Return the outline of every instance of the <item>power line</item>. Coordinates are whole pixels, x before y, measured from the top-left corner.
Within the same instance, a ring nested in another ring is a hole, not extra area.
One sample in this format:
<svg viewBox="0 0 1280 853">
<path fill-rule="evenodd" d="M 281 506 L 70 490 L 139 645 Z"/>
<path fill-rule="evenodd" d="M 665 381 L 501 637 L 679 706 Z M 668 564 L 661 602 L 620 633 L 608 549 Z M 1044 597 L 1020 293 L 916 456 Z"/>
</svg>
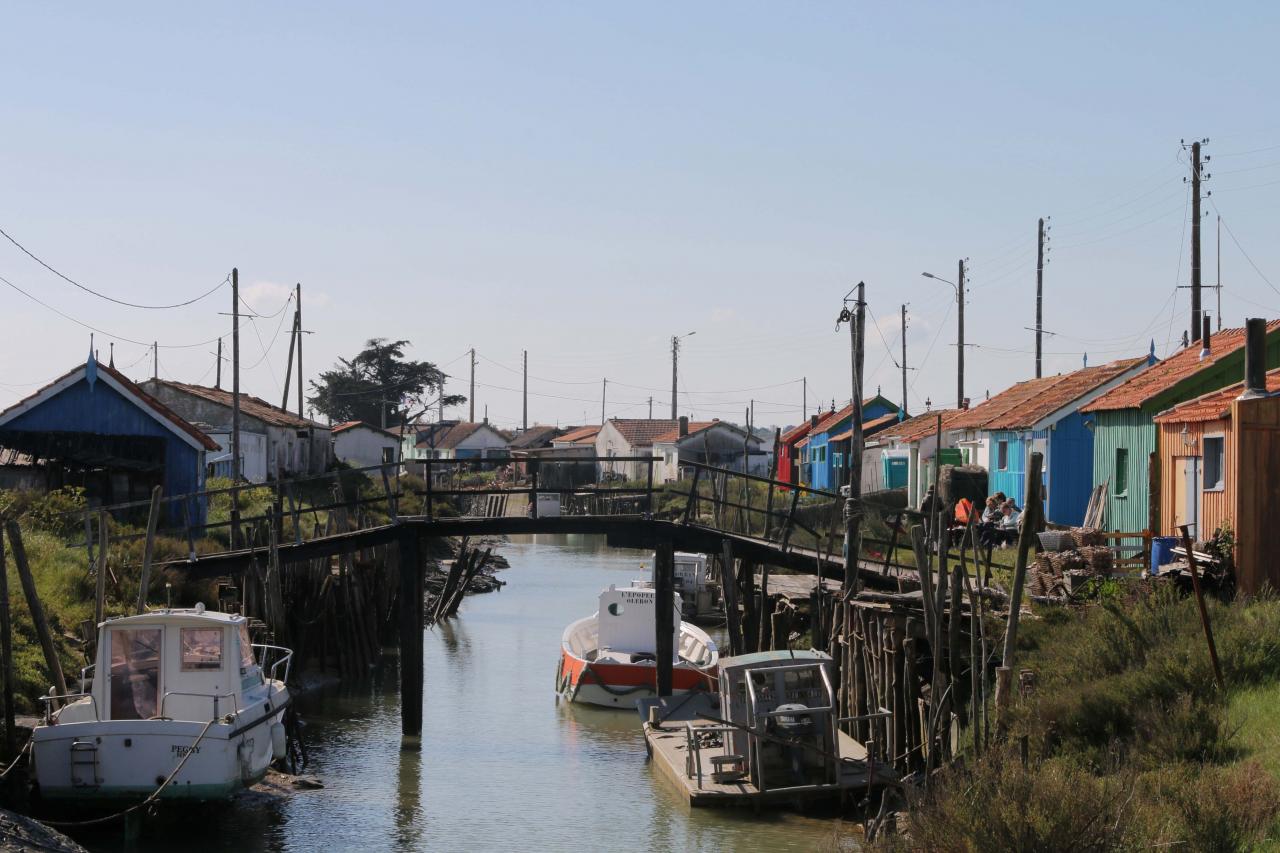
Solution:
<svg viewBox="0 0 1280 853">
<path fill-rule="evenodd" d="M 1 228 L 0 234 L 16 247 L 37 263 L 55 275 L 83 291 L 107 301 L 127 307 L 152 310 L 167 310 L 187 306 L 206 298 L 212 295 L 229 282 L 230 274 L 222 281 L 211 289 L 189 300 L 169 305 L 149 305 L 130 302 L 113 297 L 88 287 L 78 282 L 56 269 L 36 255 Z"/>
<path fill-rule="evenodd" d="M 101 329 L 76 318 L 41 300 L 16 285 L 0 275 L 0 282 L 6 285 L 34 302 L 68 320 L 82 327 L 112 339 L 150 348 L 152 343 L 136 340 Z M 195 343 L 185 344 L 163 344 L 158 346 L 163 349 L 182 349 L 206 346 L 219 340 L 221 336 Z"/>
<path fill-rule="evenodd" d="M 1222 222 L 1232 240 L 1261 279 L 1276 293 L 1280 295 L 1280 291 L 1261 270 L 1244 249 L 1234 234 L 1227 221 L 1223 217 Z M 1221 216 L 1220 212 L 1217 208 L 1215 203 L 1210 200 L 1210 202 L 1216 212 Z"/>
</svg>

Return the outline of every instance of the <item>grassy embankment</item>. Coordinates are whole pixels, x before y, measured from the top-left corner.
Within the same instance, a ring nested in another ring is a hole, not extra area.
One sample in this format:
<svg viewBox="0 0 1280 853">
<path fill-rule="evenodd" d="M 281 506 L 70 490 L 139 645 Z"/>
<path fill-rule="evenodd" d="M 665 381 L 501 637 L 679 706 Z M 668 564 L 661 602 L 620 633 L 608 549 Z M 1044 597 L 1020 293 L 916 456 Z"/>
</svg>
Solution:
<svg viewBox="0 0 1280 853">
<path fill-rule="evenodd" d="M 885 841 L 887 847 L 949 851 L 1021 850 L 1050 851 L 1167 849 L 1206 851 L 1280 849 L 1280 599 L 1270 596 L 1227 604 L 1210 602 L 1210 613 L 1227 689 L 1216 686 L 1194 600 L 1163 588 L 1133 590 L 1128 600 L 1109 599 L 1085 609 L 1044 609 L 1020 627 L 1018 669 L 1034 669 L 1040 680 L 1033 696 L 1013 708 L 1008 744 L 975 759 L 971 754 L 940 775 L 933 790 L 913 803 L 907 836 Z M 1016 746 L 1024 735 L 1030 744 L 1031 761 L 1023 768 Z"/>
</svg>

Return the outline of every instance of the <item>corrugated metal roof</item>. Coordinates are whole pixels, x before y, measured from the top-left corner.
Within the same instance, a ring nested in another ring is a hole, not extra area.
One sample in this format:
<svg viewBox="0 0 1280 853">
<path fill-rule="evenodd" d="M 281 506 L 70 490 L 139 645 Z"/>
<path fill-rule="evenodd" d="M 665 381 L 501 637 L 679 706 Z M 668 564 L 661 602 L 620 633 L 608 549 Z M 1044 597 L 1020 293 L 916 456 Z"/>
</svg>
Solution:
<svg viewBox="0 0 1280 853">
<path fill-rule="evenodd" d="M 511 449 L 526 449 L 549 445 L 551 441 L 559 437 L 562 431 L 559 427 L 548 425 L 534 425 L 517 434 L 510 440 L 509 445 Z"/>
<path fill-rule="evenodd" d="M 1210 421 L 1230 417 L 1231 403 L 1243 393 L 1244 383 L 1241 382 L 1185 402 L 1158 414 L 1152 419 L 1158 423 L 1190 423 Z M 1269 393 L 1280 393 L 1280 367 L 1267 373 L 1266 378 L 1266 388 Z"/>
<path fill-rule="evenodd" d="M 1029 428 L 1044 418 L 1147 361 L 1144 356 L 1081 369 L 1070 373 L 1020 382 L 964 413 L 952 423 L 952 428 L 997 430 Z"/>
<path fill-rule="evenodd" d="M 1187 347 L 1108 392 L 1081 409 L 1085 412 L 1113 411 L 1140 407 L 1184 380 L 1242 348 L 1245 342 L 1245 329 L 1233 328 L 1220 331 L 1210 337 L 1210 354 L 1205 360 L 1200 360 L 1200 348 L 1193 346 Z M 1280 320 L 1273 320 L 1266 325 L 1268 337 L 1280 327 Z"/>
</svg>

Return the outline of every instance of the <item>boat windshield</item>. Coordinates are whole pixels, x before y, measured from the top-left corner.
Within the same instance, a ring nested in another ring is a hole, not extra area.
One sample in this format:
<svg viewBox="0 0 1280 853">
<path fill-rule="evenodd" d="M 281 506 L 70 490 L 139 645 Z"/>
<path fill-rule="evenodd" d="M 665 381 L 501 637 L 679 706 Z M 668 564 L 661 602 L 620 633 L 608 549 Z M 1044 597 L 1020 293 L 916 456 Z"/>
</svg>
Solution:
<svg viewBox="0 0 1280 853">
<path fill-rule="evenodd" d="M 115 629 L 111 631 L 111 643 L 110 702 L 112 719 L 150 719 L 156 715 L 158 709 L 161 643 L 163 633 L 161 628 L 141 628 L 137 629 Z"/>
</svg>

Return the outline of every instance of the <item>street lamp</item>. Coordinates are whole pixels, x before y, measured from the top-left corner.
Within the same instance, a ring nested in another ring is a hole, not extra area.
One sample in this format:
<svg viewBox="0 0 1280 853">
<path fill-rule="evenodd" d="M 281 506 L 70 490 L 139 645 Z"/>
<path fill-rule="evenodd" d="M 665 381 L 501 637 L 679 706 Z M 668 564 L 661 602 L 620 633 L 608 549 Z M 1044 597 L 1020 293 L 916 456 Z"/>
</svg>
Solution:
<svg viewBox="0 0 1280 853">
<path fill-rule="evenodd" d="M 965 261 L 961 259 L 958 266 L 958 284 L 929 272 L 922 272 L 923 277 L 939 281 L 952 286 L 956 293 L 958 309 L 957 358 L 957 408 L 963 409 L 965 405 L 964 384 L 964 287 Z"/>
<path fill-rule="evenodd" d="M 672 372 L 671 413 L 671 420 L 675 421 L 677 417 L 678 359 L 679 348 L 681 340 L 696 334 L 696 330 L 680 335 L 673 335 L 671 339 L 672 357 Z"/>
</svg>

